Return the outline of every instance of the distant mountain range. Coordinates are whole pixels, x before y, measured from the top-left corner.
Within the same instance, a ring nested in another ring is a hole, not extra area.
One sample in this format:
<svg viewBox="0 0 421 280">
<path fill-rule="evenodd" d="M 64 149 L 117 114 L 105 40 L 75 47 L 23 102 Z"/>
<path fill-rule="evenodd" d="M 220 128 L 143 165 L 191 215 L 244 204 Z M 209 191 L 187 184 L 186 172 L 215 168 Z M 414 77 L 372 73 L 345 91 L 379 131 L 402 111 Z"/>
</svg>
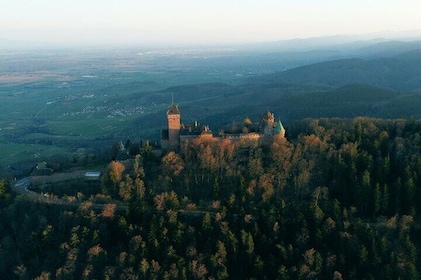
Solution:
<svg viewBox="0 0 421 280">
<path fill-rule="evenodd" d="M 245 117 L 251 117 L 255 122 L 267 107 L 278 117 L 287 123 L 304 118 L 338 117 L 347 118 L 362 116 L 381 118 L 421 118 L 421 45 L 421 41 L 407 42 L 388 41 L 375 44 L 354 50 L 359 54 L 352 58 L 336 59 L 302 66 L 271 74 L 251 77 L 242 85 L 214 84 L 210 83 L 172 87 L 150 96 L 158 99 L 153 102 L 165 102 L 170 94 L 175 94 L 180 105 L 183 120 L 189 122 L 198 119 L 214 128 L 240 121 Z M 277 56 L 274 52 L 270 56 Z"/>
<path fill-rule="evenodd" d="M 316 84 L 323 84 L 333 86 L 341 86 L 349 84 L 364 84 L 401 91 L 421 91 L 421 42 L 414 42 L 409 45 L 405 44 L 401 46 L 406 49 L 410 47 L 415 49 L 415 50 L 390 57 L 367 59 L 360 58 L 344 59 L 323 62 L 299 67 L 268 75 L 251 78 L 248 82 L 255 83 L 283 83 Z M 399 44 L 393 43 L 388 45 L 390 50 L 396 51 Z M 374 45 L 367 50 L 374 51 Z M 384 51 L 387 45 L 382 44 Z"/>
<path fill-rule="evenodd" d="M 298 51 L 327 50 L 351 51 L 366 47 L 380 43 L 387 43 L 392 41 L 409 42 L 421 40 L 421 30 L 415 30 L 413 31 L 393 32 L 389 31 L 366 34 L 352 35 L 339 35 L 325 36 L 306 38 L 299 38 L 254 44 L 243 46 L 255 49 L 260 49 L 283 52 L 284 51 Z"/>
<path fill-rule="evenodd" d="M 395 56 L 406 53 L 411 53 L 412 51 L 421 50 L 421 39 L 416 41 L 411 41 L 407 42 L 403 41 L 388 41 L 375 44 L 364 47 L 358 49 L 357 54 L 358 54 L 364 57 L 372 57 L 370 58 L 379 57 L 388 57 Z"/>
</svg>

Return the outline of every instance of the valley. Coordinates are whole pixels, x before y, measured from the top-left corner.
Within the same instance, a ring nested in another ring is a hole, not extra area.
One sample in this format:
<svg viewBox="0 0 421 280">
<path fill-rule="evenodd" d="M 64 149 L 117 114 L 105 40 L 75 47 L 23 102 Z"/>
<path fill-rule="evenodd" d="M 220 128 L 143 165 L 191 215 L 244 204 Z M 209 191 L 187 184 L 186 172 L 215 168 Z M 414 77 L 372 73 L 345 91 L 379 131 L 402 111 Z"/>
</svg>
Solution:
<svg viewBox="0 0 421 280">
<path fill-rule="evenodd" d="M 146 139 L 153 141 L 159 139 L 159 131 L 165 124 L 164 113 L 173 98 L 177 104 L 182 105 L 185 121 L 206 123 L 215 128 L 240 121 L 246 117 L 258 118 L 263 108 L 269 107 L 290 125 L 301 119 L 311 117 L 346 117 L 366 116 L 380 118 L 421 118 L 418 105 L 421 100 L 418 90 L 421 86 L 421 82 L 418 78 L 419 64 L 418 42 L 402 43 L 400 54 L 396 43 L 391 42 L 390 46 L 386 43 L 375 43 L 369 47 L 365 44 L 341 52 L 335 47 L 322 53 L 318 50 L 277 51 L 273 46 L 250 50 L 246 48 L 173 49 L 72 50 L 68 49 L 20 51 L 2 50 L 0 70 L 0 100 L 2 116 L 0 123 L 0 145 L 4 147 L 1 151 L 0 164 L 2 173 L 25 169 L 28 163 L 34 164 L 38 161 L 59 154 L 73 158 L 78 156 L 78 149 L 83 148 L 94 154 L 103 154 L 114 141 L 130 139 L 137 142 Z M 372 54 L 376 44 L 381 44 L 382 59 Z M 394 83 L 387 75 L 397 77 Z M 327 62 L 317 62 L 321 59 L 332 60 Z"/>
</svg>

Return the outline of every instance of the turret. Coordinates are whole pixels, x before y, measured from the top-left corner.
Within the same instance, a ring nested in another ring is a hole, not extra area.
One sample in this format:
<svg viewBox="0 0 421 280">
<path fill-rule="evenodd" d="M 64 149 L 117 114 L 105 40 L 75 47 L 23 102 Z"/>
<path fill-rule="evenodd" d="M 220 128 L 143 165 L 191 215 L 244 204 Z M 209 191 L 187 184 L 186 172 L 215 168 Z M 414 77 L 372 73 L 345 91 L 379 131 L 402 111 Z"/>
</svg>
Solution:
<svg viewBox="0 0 421 280">
<path fill-rule="evenodd" d="M 280 120 L 276 123 L 276 125 L 274 129 L 274 133 L 275 135 L 280 137 L 283 138 L 285 137 L 285 133 L 286 131 L 282 124 Z"/>
</svg>

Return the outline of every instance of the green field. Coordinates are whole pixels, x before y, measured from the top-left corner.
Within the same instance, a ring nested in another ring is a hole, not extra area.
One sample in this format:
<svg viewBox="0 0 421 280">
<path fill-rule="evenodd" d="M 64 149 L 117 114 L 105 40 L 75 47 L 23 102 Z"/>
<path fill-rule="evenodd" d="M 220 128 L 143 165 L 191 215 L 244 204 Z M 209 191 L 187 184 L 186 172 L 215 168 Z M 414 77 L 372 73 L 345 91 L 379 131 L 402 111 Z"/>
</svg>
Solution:
<svg viewBox="0 0 421 280">
<path fill-rule="evenodd" d="M 51 157 L 52 155 L 59 154 L 70 154 L 69 149 L 65 148 L 48 145 L 30 144 L 25 144 L 9 143 L 11 144 L 0 143 L 0 164 L 4 166 L 5 165 L 11 163 L 23 161 L 39 161 L 45 158 Z"/>
</svg>

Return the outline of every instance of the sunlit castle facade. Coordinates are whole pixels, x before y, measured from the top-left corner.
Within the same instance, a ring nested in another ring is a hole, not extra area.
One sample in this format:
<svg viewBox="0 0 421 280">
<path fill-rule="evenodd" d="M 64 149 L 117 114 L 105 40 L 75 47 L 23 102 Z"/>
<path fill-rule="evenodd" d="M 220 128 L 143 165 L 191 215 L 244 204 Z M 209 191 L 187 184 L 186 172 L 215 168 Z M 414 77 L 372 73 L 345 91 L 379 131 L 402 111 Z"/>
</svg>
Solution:
<svg viewBox="0 0 421 280">
<path fill-rule="evenodd" d="M 167 112 L 168 130 L 167 128 L 168 138 L 167 136 L 168 142 L 168 148 L 178 148 L 180 144 L 181 119 L 180 114 L 178 107 L 174 104 L 172 104 L 169 108 Z"/>
<path fill-rule="evenodd" d="M 273 113 L 272 113 L 267 109 L 258 124 L 248 124 L 248 127 L 244 127 L 242 133 L 237 133 L 233 132 L 225 133 L 221 131 L 218 135 L 213 135 L 208 126 L 199 125 L 197 122 L 186 125 L 181 123 L 181 115 L 178 106 L 174 104 L 171 104 L 167 112 L 167 128 L 161 131 L 161 148 L 164 150 L 173 150 L 178 149 L 183 142 L 194 139 L 198 137 L 202 137 L 216 139 L 229 139 L 235 141 L 243 139 L 253 141 L 259 141 L 263 142 L 275 137 L 280 138 L 285 138 L 285 133 L 286 131 L 280 120 L 276 121 Z"/>
</svg>

